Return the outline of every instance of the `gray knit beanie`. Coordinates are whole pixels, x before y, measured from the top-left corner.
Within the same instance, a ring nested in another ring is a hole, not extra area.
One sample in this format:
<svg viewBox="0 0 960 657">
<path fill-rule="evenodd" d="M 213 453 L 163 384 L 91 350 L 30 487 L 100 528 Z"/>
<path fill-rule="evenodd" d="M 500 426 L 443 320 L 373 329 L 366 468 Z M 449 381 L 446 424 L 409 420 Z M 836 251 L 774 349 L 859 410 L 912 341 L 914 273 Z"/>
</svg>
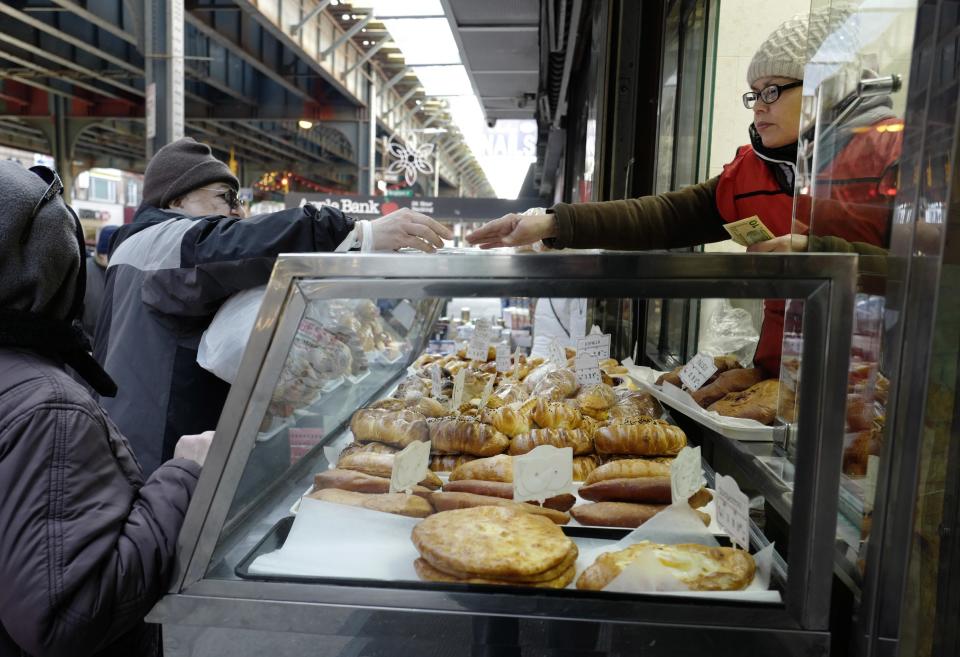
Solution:
<svg viewBox="0 0 960 657">
<path fill-rule="evenodd" d="M 30 215 L 50 185 L 39 176 L 15 161 L 0 161 L 0 266 L 0 309 L 39 314 L 57 320 L 68 319 L 77 294 L 77 280 L 80 270 L 80 251 L 75 220 L 59 195 L 46 202 L 31 222 Z"/>
<path fill-rule="evenodd" d="M 165 208 L 173 201 L 198 188 L 217 182 L 222 182 L 231 186 L 235 191 L 239 191 L 239 182 L 227 165 L 213 156 L 210 147 L 188 137 L 184 137 L 161 148 L 149 162 L 145 172 L 142 205 Z"/>
<path fill-rule="evenodd" d="M 801 14 L 786 21 L 771 33 L 759 48 L 753 57 L 747 71 L 747 83 L 752 86 L 757 80 L 767 77 L 782 77 L 800 80 L 804 79 L 804 70 L 806 65 L 828 37 L 833 34 L 833 38 L 842 41 L 851 41 L 856 38 L 847 21 L 853 12 L 849 7 L 826 7 L 806 14 Z"/>
</svg>

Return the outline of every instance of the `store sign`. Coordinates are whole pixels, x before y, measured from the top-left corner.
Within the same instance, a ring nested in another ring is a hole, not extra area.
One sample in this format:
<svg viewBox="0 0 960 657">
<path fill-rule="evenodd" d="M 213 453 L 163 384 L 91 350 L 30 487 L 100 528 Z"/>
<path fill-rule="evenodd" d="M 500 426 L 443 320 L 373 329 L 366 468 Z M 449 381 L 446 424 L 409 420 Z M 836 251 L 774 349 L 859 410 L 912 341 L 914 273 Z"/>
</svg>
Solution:
<svg viewBox="0 0 960 657">
<path fill-rule="evenodd" d="M 308 203 L 318 208 L 326 206 L 337 209 L 352 217 L 359 219 L 375 219 L 402 208 L 408 208 L 442 221 L 484 221 L 500 217 L 506 214 L 521 212 L 532 206 L 543 205 L 540 199 L 508 199 L 441 197 L 419 197 L 339 195 L 297 192 L 285 195 L 285 208 L 302 207 Z"/>
</svg>

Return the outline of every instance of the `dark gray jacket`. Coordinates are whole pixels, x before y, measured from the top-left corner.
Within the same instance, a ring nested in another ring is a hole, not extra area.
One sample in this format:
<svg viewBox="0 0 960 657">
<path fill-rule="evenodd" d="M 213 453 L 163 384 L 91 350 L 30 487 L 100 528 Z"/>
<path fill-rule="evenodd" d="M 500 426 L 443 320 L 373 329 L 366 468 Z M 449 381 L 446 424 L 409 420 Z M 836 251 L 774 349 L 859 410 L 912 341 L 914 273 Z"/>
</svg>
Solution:
<svg viewBox="0 0 960 657">
<path fill-rule="evenodd" d="M 156 628 L 142 622 L 146 613 L 161 598 L 171 573 L 178 534 L 201 468 L 191 460 L 173 460 L 159 467 L 146 482 L 125 438 L 81 385 L 74 381 L 57 361 L 27 350 L 0 347 L 0 620 L 0 657 L 27 655 L 42 656 L 127 655 L 137 657 L 156 654 Z"/>
<path fill-rule="evenodd" d="M 115 398 L 101 400 L 104 407 L 130 442 L 145 472 L 149 474 L 172 455 L 173 447 L 180 436 L 215 429 L 230 386 L 197 364 L 197 351 L 202 334 L 223 302 L 236 292 L 267 283 L 278 253 L 333 251 L 352 231 L 355 222 L 329 206 L 319 209 L 309 206 L 243 219 L 220 217 L 185 217 L 175 212 L 148 207 L 140 209 L 133 223 L 122 227 L 114 238 L 94 352 L 96 359 L 119 386 Z"/>
</svg>

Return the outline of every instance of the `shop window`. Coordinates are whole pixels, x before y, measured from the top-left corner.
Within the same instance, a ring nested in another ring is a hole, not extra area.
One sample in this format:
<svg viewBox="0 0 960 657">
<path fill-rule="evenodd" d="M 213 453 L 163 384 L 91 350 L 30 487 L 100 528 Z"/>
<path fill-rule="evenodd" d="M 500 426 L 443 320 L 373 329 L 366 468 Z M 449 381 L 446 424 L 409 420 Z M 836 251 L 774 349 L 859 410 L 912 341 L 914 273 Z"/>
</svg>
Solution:
<svg viewBox="0 0 960 657">
<path fill-rule="evenodd" d="M 88 197 L 90 201 L 97 201 L 115 203 L 117 194 L 116 182 L 105 178 L 91 176 Z"/>
</svg>

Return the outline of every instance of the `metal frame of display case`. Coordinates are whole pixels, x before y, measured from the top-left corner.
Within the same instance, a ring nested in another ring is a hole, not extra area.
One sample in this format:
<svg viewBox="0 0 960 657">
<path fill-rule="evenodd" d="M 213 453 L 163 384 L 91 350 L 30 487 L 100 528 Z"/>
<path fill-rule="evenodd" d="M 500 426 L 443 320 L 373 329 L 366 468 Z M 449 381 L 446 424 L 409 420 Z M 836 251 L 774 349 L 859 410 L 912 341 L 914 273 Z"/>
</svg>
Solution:
<svg viewBox="0 0 960 657">
<path fill-rule="evenodd" d="M 826 654 L 830 641 L 830 607 L 841 456 L 848 366 L 857 258 L 847 254 L 651 254 L 596 252 L 584 254 L 490 255 L 284 255 L 278 260 L 237 378 L 232 388 L 178 542 L 178 562 L 169 592 L 147 619 L 165 624 L 165 637 L 176 635 L 176 628 L 216 627 L 300 634 L 344 633 L 344 619 L 361 612 L 381 620 L 364 624 L 362 634 L 386 638 L 391 621 L 436 623 L 442 618 L 447 631 L 454 631 L 460 616 L 542 621 L 556 630 L 564 623 L 588 623 L 603 627 L 609 641 L 629 651 L 629 637 L 663 635 L 686 641 L 701 631 L 730 637 L 747 636 L 785 654 Z M 303 290 L 309 288 L 309 299 L 543 296 L 560 297 L 783 298 L 804 299 L 804 338 L 795 485 L 790 513 L 789 572 L 781 605 L 656 596 L 589 593 L 575 590 L 547 591 L 404 582 L 333 581 L 313 584 L 214 579 L 206 575 L 256 434 L 304 308 Z M 713 654 L 741 654 L 742 643 L 713 648 Z"/>
</svg>

